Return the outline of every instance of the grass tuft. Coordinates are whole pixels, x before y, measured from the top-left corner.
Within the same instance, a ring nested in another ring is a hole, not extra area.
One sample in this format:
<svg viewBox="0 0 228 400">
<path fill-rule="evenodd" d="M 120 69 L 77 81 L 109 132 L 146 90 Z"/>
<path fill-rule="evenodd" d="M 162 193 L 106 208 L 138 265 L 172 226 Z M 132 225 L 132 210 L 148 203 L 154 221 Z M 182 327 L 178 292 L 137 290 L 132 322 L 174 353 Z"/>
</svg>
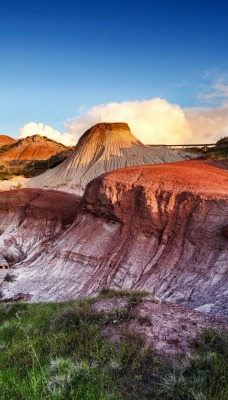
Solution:
<svg viewBox="0 0 228 400">
<path fill-rule="evenodd" d="M 136 290 L 126 289 L 119 290 L 113 289 L 106 287 L 105 287 L 101 289 L 101 290 L 98 297 L 95 299 L 97 300 L 113 298 L 118 298 L 129 297 L 134 298 L 141 299 L 149 294 L 149 292 L 145 291 Z"/>
</svg>

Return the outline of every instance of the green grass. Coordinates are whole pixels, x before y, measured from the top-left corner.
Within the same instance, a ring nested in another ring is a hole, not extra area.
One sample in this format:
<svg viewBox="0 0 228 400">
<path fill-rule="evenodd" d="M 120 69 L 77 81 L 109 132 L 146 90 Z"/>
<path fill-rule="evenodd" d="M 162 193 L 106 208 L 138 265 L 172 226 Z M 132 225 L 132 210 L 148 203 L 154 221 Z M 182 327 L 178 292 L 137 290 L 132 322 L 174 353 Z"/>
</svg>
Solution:
<svg viewBox="0 0 228 400">
<path fill-rule="evenodd" d="M 125 297 L 133 297 L 138 299 L 142 299 L 145 296 L 149 294 L 149 292 L 145 291 L 136 290 L 124 289 L 120 290 L 112 289 L 107 287 L 103 287 L 105 288 L 102 288 L 98 297 L 96 298 L 99 299 L 106 299 L 115 297 L 119 298 L 118 297 L 122 298 Z"/>
<path fill-rule="evenodd" d="M 180 399 L 187 400 L 224 400 L 228 398 L 228 332 L 207 328 L 197 336 L 193 343 L 193 347 L 195 348 L 195 352 L 193 356 L 180 359 L 176 358 L 176 362 L 172 363 L 166 374 L 160 378 L 160 395 L 159 399 L 164 400 Z"/>
<path fill-rule="evenodd" d="M 128 298 L 127 307 L 105 315 L 93 309 L 92 305 L 97 299 L 91 299 L 59 303 L 40 303 L 36 304 L 14 303 L 6 310 L 0 304 L 0 400 L 39 400 L 43 399 L 58 400 L 125 400 L 149 399 L 196 400 L 226 400 L 228 391 L 228 336 L 226 332 L 207 330 L 197 336 L 193 343 L 194 353 L 191 357 L 182 357 L 176 356 L 172 358 L 156 354 L 153 349 L 145 345 L 144 340 L 138 335 L 121 328 L 121 323 L 135 317 L 134 309 L 144 294 L 137 292 L 123 292 L 109 291 L 104 289 L 98 299 L 123 296 Z M 101 334 L 107 326 L 115 328 L 118 320 L 118 328 L 121 332 L 120 339 L 114 341 Z"/>
</svg>

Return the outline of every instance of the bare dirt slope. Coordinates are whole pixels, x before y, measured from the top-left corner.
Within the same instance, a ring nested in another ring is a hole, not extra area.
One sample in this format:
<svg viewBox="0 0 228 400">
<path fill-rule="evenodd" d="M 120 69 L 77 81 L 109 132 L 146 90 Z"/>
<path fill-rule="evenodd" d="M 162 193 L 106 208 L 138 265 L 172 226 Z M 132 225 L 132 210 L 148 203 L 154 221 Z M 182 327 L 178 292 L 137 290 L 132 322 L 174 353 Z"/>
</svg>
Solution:
<svg viewBox="0 0 228 400">
<path fill-rule="evenodd" d="M 88 185 L 80 206 L 78 215 L 70 227 L 55 239 L 51 239 L 39 248 L 39 252 L 30 248 L 30 258 L 25 257 L 18 265 L 20 273 L 17 282 L 10 285 L 8 294 L 20 291 L 29 291 L 35 300 L 60 300 L 93 295 L 105 286 L 117 288 L 134 288 L 155 291 L 161 299 L 189 305 L 194 308 L 201 306 L 203 310 L 223 314 L 228 313 L 228 198 L 228 172 L 197 162 L 188 162 L 126 168 L 108 173 L 97 178 Z M 6 246 L 6 234 L 1 240 L 2 245 Z"/>
<path fill-rule="evenodd" d="M 38 187 L 58 189 L 77 194 L 82 195 L 88 182 L 102 174 L 116 169 L 134 165 L 155 164 L 166 162 L 180 161 L 195 156 L 192 154 L 186 153 L 182 151 L 178 152 L 162 147 L 151 147 L 143 145 L 131 132 L 127 124 L 123 123 L 101 123 L 96 125 L 84 133 L 77 144 L 73 153 L 66 161 L 52 170 L 46 172 L 40 176 L 32 179 L 26 186 L 29 187 Z"/>
<path fill-rule="evenodd" d="M 129 299 L 126 297 L 110 298 L 96 301 L 93 305 L 93 308 L 106 314 L 113 311 L 113 324 L 108 326 L 103 329 L 103 334 L 110 340 L 118 341 L 126 330 L 132 333 L 136 333 L 143 337 L 148 345 L 152 345 L 155 350 L 170 353 L 190 353 L 192 349 L 191 346 L 192 338 L 194 338 L 198 332 L 209 327 L 228 329 L 228 320 L 224 318 L 207 315 L 183 306 L 172 303 L 163 302 L 159 303 L 154 301 L 153 296 L 145 296 L 139 303 L 130 310 L 131 315 L 130 318 L 121 319 L 121 315 L 126 315 L 126 310 L 129 310 Z"/>
</svg>

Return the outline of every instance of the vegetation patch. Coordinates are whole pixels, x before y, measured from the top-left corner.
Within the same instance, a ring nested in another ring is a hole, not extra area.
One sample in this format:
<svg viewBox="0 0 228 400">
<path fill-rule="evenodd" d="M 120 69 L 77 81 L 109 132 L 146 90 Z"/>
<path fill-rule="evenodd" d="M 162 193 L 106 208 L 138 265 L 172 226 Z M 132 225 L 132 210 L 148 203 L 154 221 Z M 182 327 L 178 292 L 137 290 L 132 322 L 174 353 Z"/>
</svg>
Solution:
<svg viewBox="0 0 228 400">
<path fill-rule="evenodd" d="M 60 303 L 40 303 L 36 304 L 14 303 L 6 309 L 0 304 L 0 399 L 37 400 L 45 399 L 62 400 L 68 399 L 89 400 L 134 400 L 138 399 L 181 400 L 226 400 L 228 391 L 228 332 L 208 329 L 197 335 L 192 344 L 193 354 L 186 356 L 168 356 L 156 353 L 153 348 L 147 346 L 140 335 L 130 332 L 125 328 L 122 332 L 120 340 L 114 341 L 102 334 L 103 327 L 116 324 L 134 317 L 134 310 L 140 298 L 139 293 L 124 292 L 124 297 L 128 297 L 127 306 L 119 310 L 114 310 L 107 314 L 93 309 L 93 304 L 101 300 L 102 296 L 112 296 L 118 294 L 105 291 L 96 298 Z"/>
<path fill-rule="evenodd" d="M 115 297 L 119 298 L 128 297 L 142 300 L 141 299 L 149 294 L 149 292 L 145 291 L 136 290 L 126 289 L 119 290 L 113 289 L 106 287 L 105 287 L 101 289 L 101 290 L 98 297 L 97 296 L 96 301 L 102 299 L 114 298 Z"/>
<path fill-rule="evenodd" d="M 10 150 L 15 147 L 16 143 L 12 143 L 10 144 L 6 144 L 0 147 L 0 155 Z"/>
<path fill-rule="evenodd" d="M 11 179 L 14 175 L 15 174 L 5 171 L 0 171 L 0 180 L 7 180 Z"/>
<path fill-rule="evenodd" d="M 15 275 L 7 273 L 4 278 L 3 280 L 6 282 L 11 283 L 9 282 L 14 282 L 15 280 Z"/>
<path fill-rule="evenodd" d="M 217 142 L 216 146 L 207 148 L 205 144 L 205 148 L 199 147 L 193 147 L 185 148 L 185 151 L 196 153 L 199 153 L 199 156 L 204 159 L 211 160 L 219 160 L 228 159 L 228 138 L 224 138 Z M 223 146 L 220 144 L 224 143 L 224 145 Z"/>
<path fill-rule="evenodd" d="M 206 159 L 213 159 L 211 160 L 218 159 L 227 159 L 228 157 L 228 147 L 224 148 L 216 147 L 212 148 L 210 148 L 206 151 L 204 155 Z"/>
<path fill-rule="evenodd" d="M 47 168 L 37 168 L 36 170 L 36 168 L 32 170 L 25 170 L 17 171 L 19 172 L 14 174 L 17 175 L 22 175 L 27 178 L 31 178 L 42 174 L 42 173 L 46 172 Z"/>
</svg>

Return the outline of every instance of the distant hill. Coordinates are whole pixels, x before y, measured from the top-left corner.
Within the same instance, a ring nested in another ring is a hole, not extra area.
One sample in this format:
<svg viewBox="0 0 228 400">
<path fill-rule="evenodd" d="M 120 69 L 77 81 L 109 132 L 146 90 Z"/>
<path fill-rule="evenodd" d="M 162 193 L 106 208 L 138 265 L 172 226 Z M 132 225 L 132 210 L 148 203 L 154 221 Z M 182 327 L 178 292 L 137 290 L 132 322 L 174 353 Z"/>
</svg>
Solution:
<svg viewBox="0 0 228 400">
<path fill-rule="evenodd" d="M 4 144 L 0 149 L 0 164 L 4 165 L 11 161 L 36 160 L 46 160 L 55 155 L 59 153 L 68 149 L 67 147 L 63 145 L 45 137 L 38 135 L 34 135 L 26 138 L 15 141 L 14 139 L 10 142 Z"/>
<path fill-rule="evenodd" d="M 216 142 L 216 147 L 228 148 L 228 137 L 223 137 L 225 138 L 221 138 L 220 140 Z"/>
</svg>

